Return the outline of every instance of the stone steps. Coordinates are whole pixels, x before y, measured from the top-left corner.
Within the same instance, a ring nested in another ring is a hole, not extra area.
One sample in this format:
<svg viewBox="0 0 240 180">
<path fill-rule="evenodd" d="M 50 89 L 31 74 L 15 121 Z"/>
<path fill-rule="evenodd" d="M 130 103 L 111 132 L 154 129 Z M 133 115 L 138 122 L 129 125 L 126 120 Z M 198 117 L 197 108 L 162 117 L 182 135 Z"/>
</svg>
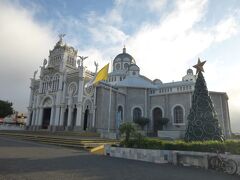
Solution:
<svg viewBox="0 0 240 180">
<path fill-rule="evenodd" d="M 43 143 L 50 144 L 67 147 L 83 149 L 90 150 L 93 148 L 103 145 L 108 144 L 115 144 L 119 143 L 118 141 L 114 140 L 103 139 L 96 137 L 87 137 L 89 138 L 83 137 L 79 137 L 81 136 L 76 137 L 66 136 L 67 137 L 61 136 L 57 136 L 56 134 L 52 135 L 46 134 L 40 133 L 42 134 L 32 133 L 32 134 L 28 132 L 29 133 L 21 132 L 0 132 L 0 136 L 12 137 L 15 138 L 25 140 L 33 141 Z"/>
</svg>

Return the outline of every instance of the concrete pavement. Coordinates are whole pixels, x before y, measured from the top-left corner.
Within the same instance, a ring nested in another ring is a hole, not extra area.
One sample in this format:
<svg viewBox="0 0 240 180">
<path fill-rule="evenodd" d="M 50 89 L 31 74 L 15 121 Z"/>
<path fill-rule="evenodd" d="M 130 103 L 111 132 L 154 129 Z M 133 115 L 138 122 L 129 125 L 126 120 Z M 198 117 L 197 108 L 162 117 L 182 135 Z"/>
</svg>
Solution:
<svg viewBox="0 0 240 180">
<path fill-rule="evenodd" d="M 194 168 L 178 167 L 167 164 L 156 164 L 123 159 L 113 158 L 105 156 L 94 155 L 82 150 L 77 150 L 26 141 L 3 137 L 0 137 L 0 180 L 32 180 L 66 180 L 94 180 L 99 179 L 103 180 L 108 179 L 123 180 L 131 180 L 140 179 L 149 180 L 153 179 L 160 180 L 236 180 L 240 178 L 236 176 L 229 176 L 229 175 L 217 172 Z"/>
</svg>

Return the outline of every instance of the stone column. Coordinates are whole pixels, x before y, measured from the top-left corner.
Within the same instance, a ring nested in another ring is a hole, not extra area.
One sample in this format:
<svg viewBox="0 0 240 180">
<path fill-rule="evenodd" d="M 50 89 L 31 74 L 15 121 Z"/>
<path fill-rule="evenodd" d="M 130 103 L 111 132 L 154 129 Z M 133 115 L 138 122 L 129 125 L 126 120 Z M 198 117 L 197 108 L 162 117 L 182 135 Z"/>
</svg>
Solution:
<svg viewBox="0 0 240 180">
<path fill-rule="evenodd" d="M 36 108 L 33 109 L 32 121 L 31 130 L 33 130 L 35 125 L 35 121 L 36 113 Z"/>
<path fill-rule="evenodd" d="M 77 111 L 76 124 L 76 125 L 75 129 L 77 130 L 81 130 L 82 128 L 81 129 L 82 114 L 83 98 L 84 82 L 84 76 L 83 78 L 84 71 L 83 64 L 82 64 L 78 67 L 79 73 L 79 80 L 78 95 Z"/>
<path fill-rule="evenodd" d="M 38 126 L 40 111 L 40 98 L 39 93 L 36 98 L 36 105 L 35 103 L 36 111 L 35 124 L 35 128 L 33 129 L 38 130 L 39 127 Z"/>
<path fill-rule="evenodd" d="M 42 125 L 43 113 L 43 107 L 40 107 L 39 115 L 38 122 L 38 129 L 41 129 Z"/>
<path fill-rule="evenodd" d="M 30 125 L 30 122 L 31 120 L 33 122 L 31 118 L 32 109 L 34 105 L 33 101 L 34 99 L 33 84 L 33 79 L 31 79 L 31 83 L 30 87 L 31 91 L 30 90 L 30 95 L 28 107 L 28 113 L 26 125 L 28 130 L 29 128 L 29 126 L 32 126 L 32 122 Z"/>
<path fill-rule="evenodd" d="M 60 130 L 63 130 L 64 120 L 65 111 L 65 107 L 61 106 L 60 112 L 61 110 L 60 117 L 60 122 L 59 124 L 60 128 L 59 126 Z"/>
<path fill-rule="evenodd" d="M 58 130 L 60 115 L 60 105 L 56 105 L 55 118 L 54 123 L 54 127 L 57 131 Z"/>
<path fill-rule="evenodd" d="M 68 109 L 68 116 L 67 129 L 70 130 L 71 129 L 72 121 L 72 117 L 73 109 L 71 105 L 70 105 Z"/>
<path fill-rule="evenodd" d="M 40 112 L 39 114 L 40 110 L 40 108 L 38 108 L 40 107 L 36 108 L 36 113 L 35 124 L 35 128 L 33 129 L 38 130 L 38 126 L 39 116 Z"/>
<path fill-rule="evenodd" d="M 72 105 L 73 97 L 69 97 L 68 104 L 68 114 L 67 129 L 70 130 L 71 129 L 72 121 L 73 108 Z"/>
<path fill-rule="evenodd" d="M 37 96 L 34 96 L 33 99 L 33 112 L 32 121 L 31 128 L 29 129 L 34 130 L 35 129 L 37 117 L 37 111 L 36 106 Z"/>
<path fill-rule="evenodd" d="M 54 106 L 53 105 L 51 109 L 50 122 L 49 129 L 51 132 L 52 128 L 53 124 L 54 126 Z"/>
<path fill-rule="evenodd" d="M 63 80 L 63 76 L 61 73 L 57 89 L 56 102 L 56 110 L 55 121 L 54 125 L 57 126 L 59 125 L 60 109 L 61 99 L 62 95 L 63 97 L 62 92 L 62 86 Z"/>
<path fill-rule="evenodd" d="M 61 99 L 61 103 L 64 104 L 65 102 L 66 88 L 66 84 L 67 72 L 65 71 L 61 77 L 60 75 L 61 78 L 59 79 L 62 79 L 62 82 L 60 86 L 58 87 L 61 88 L 63 92 L 62 91 Z"/>
</svg>

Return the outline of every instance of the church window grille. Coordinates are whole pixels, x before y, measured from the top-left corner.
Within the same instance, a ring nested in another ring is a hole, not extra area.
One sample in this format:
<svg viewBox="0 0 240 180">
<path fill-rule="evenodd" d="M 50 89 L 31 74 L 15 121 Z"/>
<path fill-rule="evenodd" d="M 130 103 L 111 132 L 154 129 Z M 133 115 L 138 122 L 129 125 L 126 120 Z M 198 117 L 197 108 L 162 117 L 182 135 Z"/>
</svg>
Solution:
<svg viewBox="0 0 240 180">
<path fill-rule="evenodd" d="M 48 90 L 49 86 L 50 78 L 47 76 L 46 75 L 43 79 L 42 92 L 44 93 Z"/>
<path fill-rule="evenodd" d="M 123 119 L 123 107 L 122 106 L 118 106 L 117 120 L 122 121 Z"/>
<path fill-rule="evenodd" d="M 174 123 L 177 124 L 182 124 L 183 122 L 183 108 L 180 106 L 176 106 L 173 111 L 174 117 Z"/>
<path fill-rule="evenodd" d="M 124 65 L 124 69 L 128 69 L 128 63 L 125 63 Z"/>
<path fill-rule="evenodd" d="M 52 90 L 53 91 L 57 91 L 59 86 L 59 75 L 55 75 L 53 78 L 52 83 L 52 87 L 53 85 Z"/>
<path fill-rule="evenodd" d="M 140 118 L 141 116 L 142 118 L 142 112 L 140 108 L 138 107 L 137 107 L 133 109 L 133 121 Z"/>
</svg>

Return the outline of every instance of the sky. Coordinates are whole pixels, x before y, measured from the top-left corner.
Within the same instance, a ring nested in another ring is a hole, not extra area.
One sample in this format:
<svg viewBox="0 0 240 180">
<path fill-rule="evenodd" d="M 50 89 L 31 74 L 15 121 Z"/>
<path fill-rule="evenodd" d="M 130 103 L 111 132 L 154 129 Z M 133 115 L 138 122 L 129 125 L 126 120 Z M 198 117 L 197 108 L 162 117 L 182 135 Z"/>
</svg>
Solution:
<svg viewBox="0 0 240 180">
<path fill-rule="evenodd" d="M 42 63 L 44 58 L 48 58 L 48 54 L 58 40 L 58 35 L 62 33 L 66 34 L 63 41 L 79 50 L 77 54 L 89 57 L 85 65 L 94 72 L 94 61 L 98 62 L 100 67 L 113 60 L 116 55 L 122 52 L 122 48 L 125 44 L 128 53 L 134 57 L 143 74 L 153 80 L 157 78 L 165 82 L 179 81 L 186 74 L 186 70 L 196 64 L 198 57 L 206 61 L 204 74 L 209 91 L 227 92 L 229 99 L 229 106 L 232 130 L 240 133 L 240 84 L 238 78 L 240 66 L 240 0 L 234 0 L 147 0 L 31 0 L 0 0 L 0 7 L 0 84 L 0 99 L 7 100 L 13 102 L 15 110 L 22 112 L 27 112 L 30 89 L 30 79 Z"/>
</svg>

